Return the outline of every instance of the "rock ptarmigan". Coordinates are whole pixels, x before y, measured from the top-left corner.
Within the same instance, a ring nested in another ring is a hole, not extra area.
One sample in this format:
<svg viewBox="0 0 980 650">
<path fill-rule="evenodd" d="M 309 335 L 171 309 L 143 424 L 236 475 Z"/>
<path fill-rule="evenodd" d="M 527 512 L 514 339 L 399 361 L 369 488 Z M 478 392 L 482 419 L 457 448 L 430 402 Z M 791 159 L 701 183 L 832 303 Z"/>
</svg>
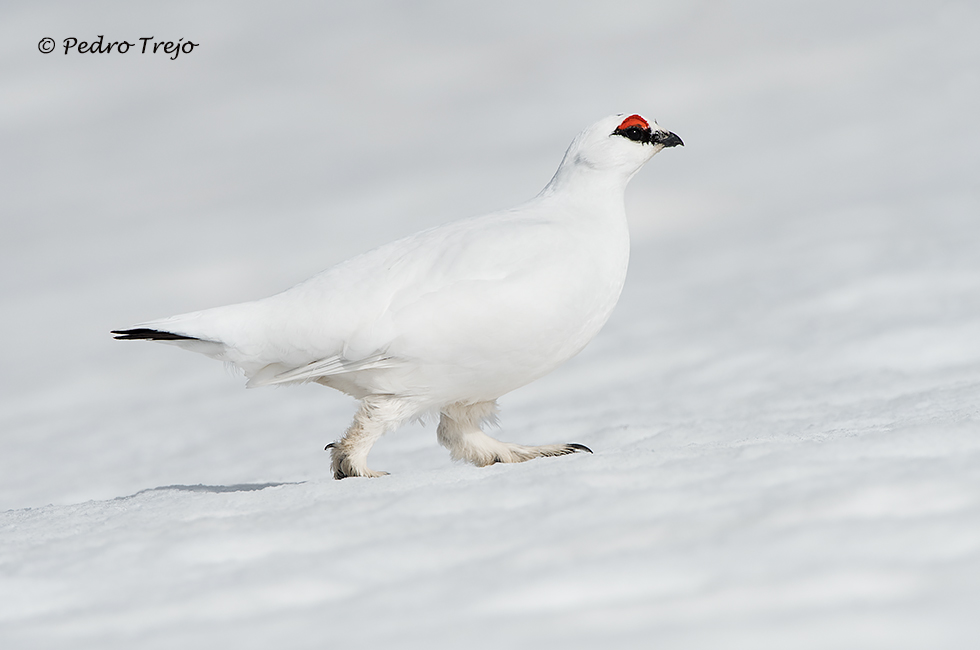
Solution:
<svg viewBox="0 0 980 650">
<path fill-rule="evenodd" d="M 230 363 L 244 371 L 250 387 L 315 381 L 360 399 L 360 407 L 344 437 L 330 445 L 334 478 L 383 476 L 367 466 L 368 451 L 383 434 L 426 412 L 440 412 L 437 439 L 456 458 L 481 466 L 591 450 L 576 443 L 527 446 L 498 441 L 482 432 L 480 425 L 495 418 L 497 398 L 547 374 L 582 350 L 609 318 L 624 285 L 630 250 L 624 203 L 624 187 L 641 166 L 662 149 L 683 144 L 679 137 L 638 115 L 606 117 L 580 133 L 570 145 L 554 177 L 536 197 L 515 208 L 450 223 L 424 231 L 354 257 L 283 292 L 264 299 L 175 316 L 112 332 L 118 339 L 163 341 Z"/>
</svg>

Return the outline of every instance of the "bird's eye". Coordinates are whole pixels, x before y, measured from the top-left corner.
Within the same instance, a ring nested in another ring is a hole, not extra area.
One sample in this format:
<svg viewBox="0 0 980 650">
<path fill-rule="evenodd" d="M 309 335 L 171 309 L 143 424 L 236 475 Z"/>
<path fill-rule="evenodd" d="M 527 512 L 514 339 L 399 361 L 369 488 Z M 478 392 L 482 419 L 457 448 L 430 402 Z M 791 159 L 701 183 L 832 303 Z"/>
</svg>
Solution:
<svg viewBox="0 0 980 650">
<path fill-rule="evenodd" d="M 634 125 L 618 129 L 614 132 L 616 135 L 620 135 L 636 142 L 649 143 L 651 139 L 651 132 L 649 128 L 644 128 L 637 125 Z"/>
</svg>

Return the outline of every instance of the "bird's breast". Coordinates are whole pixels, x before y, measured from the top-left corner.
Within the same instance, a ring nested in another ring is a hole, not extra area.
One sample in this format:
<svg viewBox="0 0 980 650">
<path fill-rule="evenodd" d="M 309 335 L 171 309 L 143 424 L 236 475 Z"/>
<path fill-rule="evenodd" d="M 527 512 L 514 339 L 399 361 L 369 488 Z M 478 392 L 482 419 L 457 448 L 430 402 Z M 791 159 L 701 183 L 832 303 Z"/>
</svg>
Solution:
<svg viewBox="0 0 980 650">
<path fill-rule="evenodd" d="M 457 268 L 449 270 L 455 280 L 408 303 L 393 314 L 392 331 L 396 333 L 390 348 L 392 353 L 415 362 L 414 377 L 405 383 L 426 384 L 438 390 L 491 399 L 543 376 L 582 350 L 608 320 L 622 290 L 628 261 L 628 236 L 623 233 L 596 233 L 564 227 L 546 227 L 536 234 L 498 248 L 476 246 L 468 260 L 460 259 L 459 265 L 472 265 L 468 271 Z"/>
</svg>

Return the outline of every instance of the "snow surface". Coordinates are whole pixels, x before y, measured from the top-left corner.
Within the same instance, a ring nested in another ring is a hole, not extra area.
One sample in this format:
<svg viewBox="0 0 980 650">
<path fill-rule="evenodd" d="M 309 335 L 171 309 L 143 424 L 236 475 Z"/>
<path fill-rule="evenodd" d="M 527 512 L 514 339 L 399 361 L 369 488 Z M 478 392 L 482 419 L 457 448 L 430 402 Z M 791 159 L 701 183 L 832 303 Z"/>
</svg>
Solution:
<svg viewBox="0 0 980 650">
<path fill-rule="evenodd" d="M 557 3 L 266 3 L 5 3 L 0 11 L 2 385 L 0 391 L 0 645 L 4 648 L 656 647 L 697 648 L 980 648 L 980 127 L 980 13 L 975 2 L 759 2 Z M 212 361 L 165 346 L 114 342 L 107 331 L 146 319 L 269 295 L 359 251 L 437 223 L 518 203 L 544 186 L 576 131 L 614 111 L 641 112 L 679 134 L 688 146 L 660 153 L 632 182 L 627 198 L 635 244 L 627 287 L 612 321 L 587 350 L 556 373 L 504 398 L 501 438 L 528 443 L 579 441 L 597 453 L 480 469 L 452 463 L 429 428 L 408 427 L 378 443 L 370 461 L 391 477 L 332 481 L 323 447 L 346 428 L 354 402 L 318 386 L 249 391 Z M 39 54 L 39 38 L 190 38 L 202 46 L 174 62 L 160 57 Z"/>
</svg>

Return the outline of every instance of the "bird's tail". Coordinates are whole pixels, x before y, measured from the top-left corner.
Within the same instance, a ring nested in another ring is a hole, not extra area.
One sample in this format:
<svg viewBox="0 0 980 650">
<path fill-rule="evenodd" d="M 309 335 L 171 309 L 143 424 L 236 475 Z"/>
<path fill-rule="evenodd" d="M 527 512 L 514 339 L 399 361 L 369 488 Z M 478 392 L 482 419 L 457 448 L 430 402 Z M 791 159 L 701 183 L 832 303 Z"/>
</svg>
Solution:
<svg viewBox="0 0 980 650">
<path fill-rule="evenodd" d="M 223 361 L 228 361 L 226 344 L 203 337 L 198 337 L 146 327 L 135 327 L 130 329 L 116 330 L 111 332 L 116 340 L 142 340 L 153 341 L 175 345 L 184 349 L 202 354 Z"/>
<path fill-rule="evenodd" d="M 131 328 L 133 329 L 117 330 L 111 331 L 115 339 L 120 340 L 141 340 L 164 341 L 189 340 L 203 340 L 196 337 L 187 336 L 170 332 L 146 328 Z"/>
<path fill-rule="evenodd" d="M 236 324 L 248 322 L 253 307 L 251 303 L 242 304 L 183 314 L 162 319 L 140 323 L 128 328 L 111 331 L 116 340 L 143 340 L 170 344 L 223 361 L 234 363 L 247 370 L 233 354 L 236 343 L 234 328 Z"/>
</svg>

